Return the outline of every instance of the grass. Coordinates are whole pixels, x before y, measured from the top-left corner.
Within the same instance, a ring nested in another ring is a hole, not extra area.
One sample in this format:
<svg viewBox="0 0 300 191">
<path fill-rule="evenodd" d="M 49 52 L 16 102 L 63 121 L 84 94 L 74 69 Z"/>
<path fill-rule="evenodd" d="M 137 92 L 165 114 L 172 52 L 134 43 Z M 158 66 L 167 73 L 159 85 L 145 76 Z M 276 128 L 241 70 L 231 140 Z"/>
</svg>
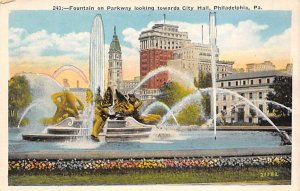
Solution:
<svg viewBox="0 0 300 191">
<path fill-rule="evenodd" d="M 228 168 L 216 169 L 218 168 L 210 169 L 188 169 L 184 170 L 166 169 L 159 170 L 147 169 L 148 170 L 111 171 L 108 173 L 96 173 L 96 172 L 88 174 L 80 173 L 74 175 L 48 174 L 33 175 L 9 174 L 9 185 L 130 185 L 153 184 L 190 184 L 194 183 L 231 184 L 291 184 L 291 171 L 290 167 L 278 166 L 276 167 L 262 167 Z M 277 176 L 269 176 L 272 172 L 277 174 Z"/>
</svg>

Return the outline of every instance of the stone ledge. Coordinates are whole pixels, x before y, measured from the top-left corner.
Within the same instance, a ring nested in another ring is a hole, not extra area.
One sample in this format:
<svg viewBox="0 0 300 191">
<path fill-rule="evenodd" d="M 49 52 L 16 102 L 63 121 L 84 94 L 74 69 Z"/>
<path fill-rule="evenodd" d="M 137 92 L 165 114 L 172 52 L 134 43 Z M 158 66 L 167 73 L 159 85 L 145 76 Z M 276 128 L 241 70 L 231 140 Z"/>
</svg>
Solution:
<svg viewBox="0 0 300 191">
<path fill-rule="evenodd" d="M 172 150 L 160 151 L 76 151 L 78 152 L 70 151 L 45 151 L 23 152 L 9 153 L 9 160 L 24 159 L 38 159 L 40 160 L 45 159 L 54 160 L 61 159 L 70 160 L 75 158 L 84 160 L 97 159 L 127 159 L 134 158 L 132 159 L 153 158 L 174 158 L 201 157 L 230 157 L 253 156 L 257 156 L 280 155 L 291 155 L 292 146 L 280 146 L 276 147 L 250 148 L 243 148 L 221 149 L 197 150 L 180 150 L 176 151 Z"/>
</svg>

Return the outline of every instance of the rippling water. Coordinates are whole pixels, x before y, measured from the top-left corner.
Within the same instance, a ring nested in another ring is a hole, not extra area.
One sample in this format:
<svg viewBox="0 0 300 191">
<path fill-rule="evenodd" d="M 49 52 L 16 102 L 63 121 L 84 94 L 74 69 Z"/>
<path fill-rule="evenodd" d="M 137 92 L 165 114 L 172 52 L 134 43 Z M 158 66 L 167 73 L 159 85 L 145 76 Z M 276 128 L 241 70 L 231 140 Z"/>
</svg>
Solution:
<svg viewBox="0 0 300 191">
<path fill-rule="evenodd" d="M 71 142 L 34 142 L 22 140 L 22 134 L 24 130 L 12 128 L 9 131 L 9 152 L 39 151 L 44 150 L 61 150 L 72 151 L 103 150 L 142 151 L 165 150 L 181 150 L 204 149 L 217 149 L 234 148 L 269 147 L 279 146 L 281 143 L 281 138 L 276 133 L 272 132 L 248 131 L 217 131 L 217 140 L 214 140 L 213 131 L 205 130 L 198 130 L 190 131 L 186 130 L 182 131 L 164 131 L 163 134 L 169 133 L 169 136 L 160 136 L 159 132 L 156 133 L 148 139 L 138 141 L 111 143 L 97 143 L 90 140 L 79 140 Z"/>
</svg>

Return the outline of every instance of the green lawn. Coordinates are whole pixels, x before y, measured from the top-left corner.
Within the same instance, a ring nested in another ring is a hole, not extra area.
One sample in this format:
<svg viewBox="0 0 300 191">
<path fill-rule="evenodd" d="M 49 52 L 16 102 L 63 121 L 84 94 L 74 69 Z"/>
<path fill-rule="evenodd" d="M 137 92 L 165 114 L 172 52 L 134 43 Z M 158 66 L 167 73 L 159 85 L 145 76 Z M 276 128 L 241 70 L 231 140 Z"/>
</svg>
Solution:
<svg viewBox="0 0 300 191">
<path fill-rule="evenodd" d="M 291 176 L 291 171 L 289 167 L 276 166 L 278 167 L 257 167 L 239 168 L 207 169 L 199 169 L 177 170 L 173 169 L 165 170 L 143 170 L 117 171 L 111 171 L 108 173 L 96 173 L 96 172 L 89 174 L 79 173 L 75 175 L 63 175 L 55 173 L 44 175 L 24 175 L 17 174 L 9 175 L 9 185 L 111 185 L 124 184 L 128 185 L 155 184 L 176 184 L 199 183 L 223 183 L 234 184 L 239 183 L 269 184 L 290 184 Z"/>
</svg>

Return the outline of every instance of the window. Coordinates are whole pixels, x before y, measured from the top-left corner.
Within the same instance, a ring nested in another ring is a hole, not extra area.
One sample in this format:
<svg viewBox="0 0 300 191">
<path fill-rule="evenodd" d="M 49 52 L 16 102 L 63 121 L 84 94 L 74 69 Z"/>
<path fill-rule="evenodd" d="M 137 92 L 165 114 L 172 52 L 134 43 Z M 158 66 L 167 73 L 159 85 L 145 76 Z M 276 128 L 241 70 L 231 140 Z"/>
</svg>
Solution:
<svg viewBox="0 0 300 191">
<path fill-rule="evenodd" d="M 216 106 L 216 112 L 218 115 L 218 106 Z"/>
<path fill-rule="evenodd" d="M 231 82 L 228 82 L 228 86 L 230 87 L 231 86 Z"/>
<path fill-rule="evenodd" d="M 249 98 L 252 99 L 253 99 L 253 93 L 249 93 Z"/>
<path fill-rule="evenodd" d="M 226 111 L 227 107 L 225 106 L 227 105 L 223 106 L 223 111 Z"/>
<path fill-rule="evenodd" d="M 259 99 L 262 99 L 262 92 L 259 92 Z"/>
<path fill-rule="evenodd" d="M 226 101 L 226 95 L 223 95 L 223 101 Z"/>
<path fill-rule="evenodd" d="M 239 94 L 243 97 L 246 95 L 243 93 Z"/>
<path fill-rule="evenodd" d="M 238 86 L 238 81 L 236 81 L 236 86 Z"/>
<path fill-rule="evenodd" d="M 267 83 L 270 83 L 270 79 L 267 79 Z"/>
<path fill-rule="evenodd" d="M 251 85 L 253 85 L 253 80 L 250 81 Z"/>
<path fill-rule="evenodd" d="M 252 118 L 249 118 L 249 123 L 252 123 Z"/>
<path fill-rule="evenodd" d="M 259 108 L 262 112 L 263 110 L 263 105 L 261 104 L 259 104 Z"/>
<path fill-rule="evenodd" d="M 221 86 L 222 88 L 224 85 L 222 81 Z"/>
<path fill-rule="evenodd" d="M 246 81 L 243 81 L 243 85 L 246 85 Z"/>
<path fill-rule="evenodd" d="M 262 82 L 261 78 L 260 80 L 259 78 L 259 84 L 263 83 Z"/>
</svg>

